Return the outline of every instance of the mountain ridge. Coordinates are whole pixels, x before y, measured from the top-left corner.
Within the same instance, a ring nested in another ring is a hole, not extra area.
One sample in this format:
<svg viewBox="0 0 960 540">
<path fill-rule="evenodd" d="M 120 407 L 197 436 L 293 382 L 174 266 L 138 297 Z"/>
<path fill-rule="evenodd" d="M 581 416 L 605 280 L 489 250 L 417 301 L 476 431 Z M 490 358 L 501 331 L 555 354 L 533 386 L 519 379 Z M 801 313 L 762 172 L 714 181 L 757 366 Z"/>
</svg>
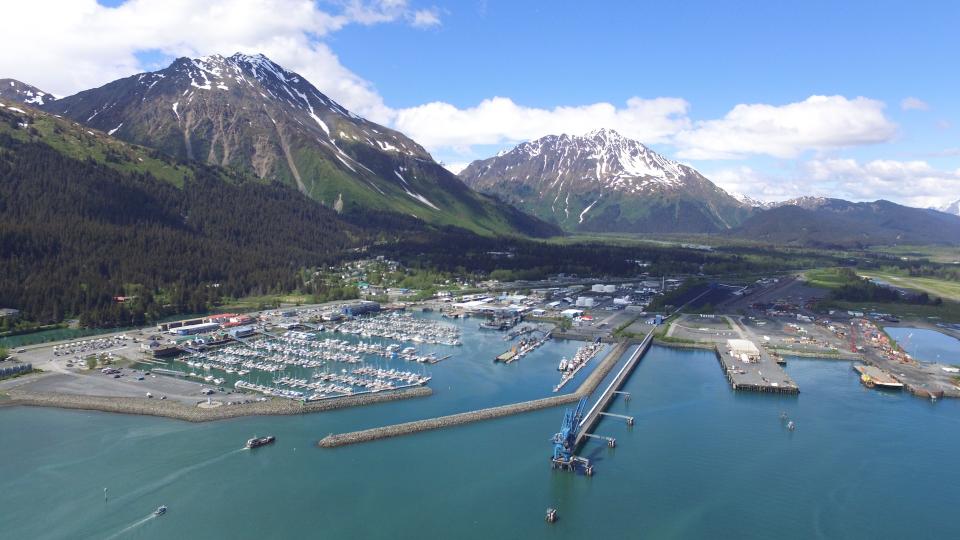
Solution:
<svg viewBox="0 0 960 540">
<path fill-rule="evenodd" d="M 56 97 L 33 86 L 15 79 L 7 78 L 0 78 L 0 98 L 16 101 L 33 106 L 42 106 L 48 103 L 56 100 Z"/>
<path fill-rule="evenodd" d="M 910 207 L 884 200 L 868 202 L 852 202 L 840 199 L 819 197 L 802 197 L 774 205 L 768 209 L 755 214 L 726 234 L 754 240 L 779 244 L 791 244 L 841 248 L 899 244 L 960 244 L 960 217 L 935 210 Z"/>
<path fill-rule="evenodd" d="M 711 182 L 693 168 L 668 159 L 645 146 L 610 129 L 597 129 L 582 135 L 549 135 L 524 143 L 490 158 L 472 162 L 458 175 L 471 187 L 485 193 L 493 194 L 543 219 L 556 223 L 569 231 L 618 232 L 716 232 L 734 227 L 750 212 L 750 208 Z"/>
<path fill-rule="evenodd" d="M 235 54 L 229 57 L 212 55 L 195 59 L 180 57 L 164 69 L 133 75 L 44 104 L 42 110 L 65 116 L 128 142 L 155 148 L 180 159 L 193 160 L 233 168 L 290 185 L 332 209 L 349 213 L 370 209 L 407 214 L 431 223 L 458 226 L 486 234 L 554 234 L 559 231 L 468 189 L 457 177 L 435 162 L 423 147 L 395 130 L 367 121 L 330 99 L 299 74 L 288 70 L 263 55 Z"/>
</svg>

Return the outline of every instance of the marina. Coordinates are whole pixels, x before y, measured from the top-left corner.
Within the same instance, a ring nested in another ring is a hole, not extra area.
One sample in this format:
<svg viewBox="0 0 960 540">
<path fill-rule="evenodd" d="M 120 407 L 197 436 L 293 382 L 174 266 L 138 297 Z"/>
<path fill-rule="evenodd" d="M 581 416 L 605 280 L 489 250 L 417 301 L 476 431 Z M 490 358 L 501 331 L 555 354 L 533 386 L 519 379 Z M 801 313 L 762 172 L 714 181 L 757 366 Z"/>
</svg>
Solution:
<svg viewBox="0 0 960 540">
<path fill-rule="evenodd" d="M 461 345 L 459 328 L 454 325 L 431 319 L 418 318 L 409 313 L 399 312 L 391 312 L 369 317 L 357 318 L 343 323 L 336 327 L 334 331 L 344 333 L 358 335 L 362 337 L 375 337 L 419 343 L 439 344 L 453 346 Z"/>
<path fill-rule="evenodd" d="M 258 335 L 242 338 L 224 346 L 174 359 L 170 366 L 185 366 L 181 371 L 174 367 L 152 368 L 157 373 L 201 381 L 217 387 L 230 386 L 237 391 L 258 393 L 265 396 L 310 402 L 363 394 L 398 390 L 427 384 L 431 378 L 422 368 L 418 371 L 385 366 L 391 363 L 433 364 L 440 361 L 434 353 L 418 354 L 416 344 L 460 345 L 459 329 L 454 326 L 398 312 L 356 319 L 338 326 L 339 334 L 360 337 L 349 340 L 333 337 L 321 327 L 317 331 L 288 330 L 275 334 L 264 332 Z M 380 341 L 362 341 L 376 337 Z"/>
<path fill-rule="evenodd" d="M 546 331 L 539 337 L 532 336 L 525 338 L 521 338 L 519 342 L 505 352 L 495 357 L 494 361 L 508 364 L 520 359 L 541 346 L 551 338 L 551 331 Z M 524 333 L 536 332 L 538 330 L 530 330 Z"/>
<path fill-rule="evenodd" d="M 554 387 L 553 391 L 558 392 L 570 381 L 574 379 L 581 369 L 585 367 L 589 361 L 597 355 L 603 347 L 602 342 L 596 341 L 580 347 L 571 359 L 562 358 L 557 368 L 561 373 L 561 382 Z"/>
</svg>

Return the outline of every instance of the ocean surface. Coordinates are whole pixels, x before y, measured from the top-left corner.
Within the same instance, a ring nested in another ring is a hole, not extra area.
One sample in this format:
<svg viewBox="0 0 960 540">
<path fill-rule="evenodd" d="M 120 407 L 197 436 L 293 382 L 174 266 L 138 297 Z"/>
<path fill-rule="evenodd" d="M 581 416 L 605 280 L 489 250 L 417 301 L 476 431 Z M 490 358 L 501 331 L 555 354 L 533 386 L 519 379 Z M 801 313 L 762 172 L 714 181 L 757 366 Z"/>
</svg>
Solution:
<svg viewBox="0 0 960 540">
<path fill-rule="evenodd" d="M 906 327 L 887 327 L 883 329 L 905 350 L 914 358 L 921 360 L 960 365 L 960 340 L 935 330 Z"/>
<path fill-rule="evenodd" d="M 611 411 L 636 416 L 633 428 L 616 418 L 603 419 L 597 432 L 617 438 L 616 449 L 593 443 L 582 452 L 596 461 L 593 478 L 550 470 L 550 438 L 560 425 L 563 409 L 551 409 L 477 424 L 334 449 L 317 449 L 316 442 L 327 434 L 549 395 L 559 356 L 573 354 L 577 343 L 556 342 L 509 366 L 493 365 L 491 358 L 506 348 L 499 337 L 474 332 L 468 319 L 462 351 L 432 368 L 434 397 L 300 416 L 247 418 L 200 424 L 156 418 L 37 408 L 0 408 L 0 538 L 234 538 L 959 538 L 955 509 L 960 496 L 956 451 L 960 446 L 960 401 L 935 401 L 862 388 L 849 362 L 790 358 L 786 368 L 803 393 L 792 397 L 731 392 L 712 352 L 652 347 L 625 387 L 633 399 L 616 401 Z M 277 444 L 252 451 L 239 449 L 248 437 L 267 434 L 277 435 Z M 560 519 L 552 525 L 542 520 L 546 507 L 557 507 Z M 162 503 L 170 507 L 166 516 L 152 517 L 151 512 Z M 797 423 L 795 432 L 785 429 L 781 411 Z"/>
</svg>

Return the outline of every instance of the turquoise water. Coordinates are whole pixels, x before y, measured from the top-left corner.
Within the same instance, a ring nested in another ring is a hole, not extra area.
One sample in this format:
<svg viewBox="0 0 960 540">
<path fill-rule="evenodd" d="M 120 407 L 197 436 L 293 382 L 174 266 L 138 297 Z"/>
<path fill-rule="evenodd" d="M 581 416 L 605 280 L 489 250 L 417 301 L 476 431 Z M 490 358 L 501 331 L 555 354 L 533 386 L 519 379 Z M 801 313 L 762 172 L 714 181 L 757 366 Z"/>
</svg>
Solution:
<svg viewBox="0 0 960 540">
<path fill-rule="evenodd" d="M 382 424 L 542 391 L 518 383 L 507 392 L 492 382 L 516 373 L 489 370 L 489 350 L 481 358 L 456 357 L 465 377 L 446 376 L 465 396 L 439 386 L 434 397 L 303 416 L 249 418 L 202 424 L 101 413 L 25 408 L 0 409 L 0 537 L 21 538 L 260 538 L 947 538 L 960 536 L 953 512 L 960 497 L 960 475 L 954 463 L 960 446 L 960 403 L 949 399 L 934 403 L 901 394 L 863 389 L 847 362 L 790 359 L 787 368 L 804 393 L 794 397 L 732 393 L 712 353 L 653 347 L 626 386 L 633 399 L 615 403 L 613 410 L 636 416 L 633 428 L 612 417 L 601 422 L 599 432 L 618 438 L 615 450 L 598 443 L 584 449 L 595 461 L 597 473 L 592 479 L 550 470 L 548 438 L 558 429 L 563 410 L 553 409 L 455 428 L 331 450 L 316 449 L 315 442 L 328 433 Z M 251 435 L 268 433 L 278 436 L 277 444 L 254 451 L 236 450 Z M 549 505 L 559 508 L 559 522 L 545 525 L 542 514 Z M 785 410 L 797 424 L 796 432 L 786 431 L 778 415 Z M 171 507 L 166 516 L 150 519 L 149 513 L 161 503 Z M 534 369 L 530 356 L 509 368 Z M 104 502 L 103 487 L 109 487 L 110 501 Z"/>
<path fill-rule="evenodd" d="M 905 350 L 914 358 L 921 360 L 960 365 L 960 341 L 953 337 L 934 330 L 905 327 L 887 327 L 883 329 Z"/>
</svg>

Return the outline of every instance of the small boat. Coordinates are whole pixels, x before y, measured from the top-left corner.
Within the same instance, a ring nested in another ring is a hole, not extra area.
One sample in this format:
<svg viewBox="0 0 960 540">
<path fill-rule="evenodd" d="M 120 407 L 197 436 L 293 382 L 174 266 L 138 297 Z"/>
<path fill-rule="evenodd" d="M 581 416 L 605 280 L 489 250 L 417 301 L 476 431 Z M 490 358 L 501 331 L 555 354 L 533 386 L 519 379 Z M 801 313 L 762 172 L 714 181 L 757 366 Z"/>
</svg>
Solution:
<svg viewBox="0 0 960 540">
<path fill-rule="evenodd" d="M 271 444 L 276 441 L 274 436 L 266 436 L 268 437 L 250 438 L 246 443 L 245 448 L 251 449 L 266 445 Z"/>
<path fill-rule="evenodd" d="M 789 421 L 786 426 L 788 430 L 793 431 L 794 431 L 796 426 L 794 422 L 793 421 Z"/>
<path fill-rule="evenodd" d="M 546 510 L 545 521 L 549 523 L 554 523 L 557 519 L 557 510 L 554 508 L 549 508 Z"/>
<path fill-rule="evenodd" d="M 154 511 L 154 515 L 158 516 L 166 514 L 167 508 L 165 505 L 161 505 Z"/>
</svg>

